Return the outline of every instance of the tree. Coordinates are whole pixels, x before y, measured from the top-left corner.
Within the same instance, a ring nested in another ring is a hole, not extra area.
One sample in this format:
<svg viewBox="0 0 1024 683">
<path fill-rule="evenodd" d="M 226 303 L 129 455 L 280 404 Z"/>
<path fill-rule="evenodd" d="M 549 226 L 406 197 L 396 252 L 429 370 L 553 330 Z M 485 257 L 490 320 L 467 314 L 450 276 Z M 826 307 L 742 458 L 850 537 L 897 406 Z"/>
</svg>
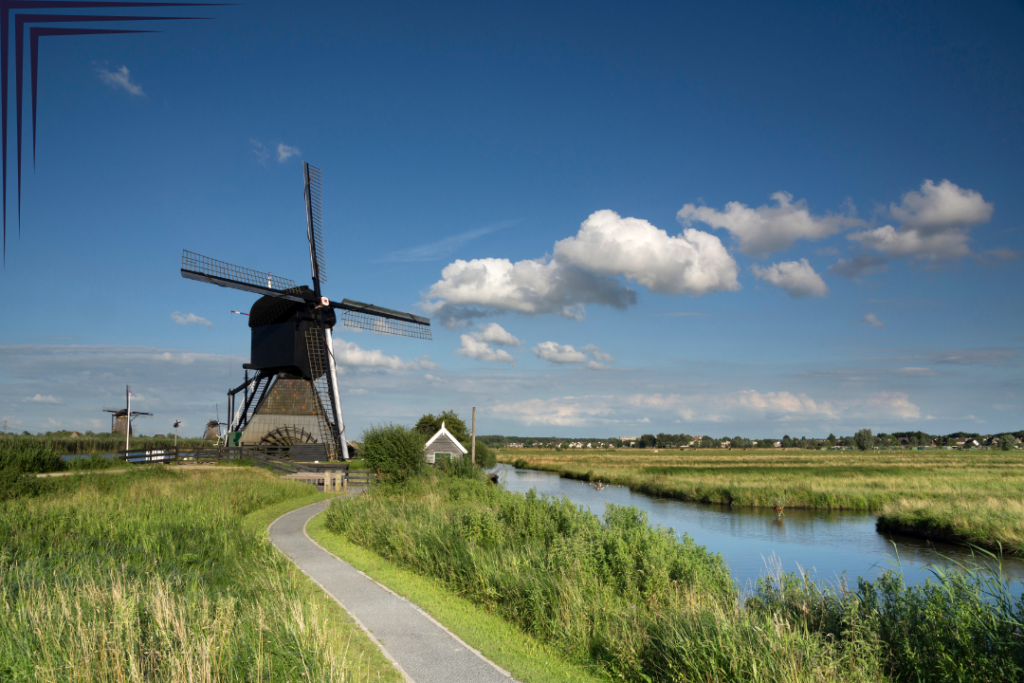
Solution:
<svg viewBox="0 0 1024 683">
<path fill-rule="evenodd" d="M 429 414 L 423 415 L 416 424 L 415 430 L 428 439 L 440 430 L 442 424 L 459 442 L 468 441 L 470 437 L 465 422 L 452 410 L 447 410 L 437 415 Z"/>
<path fill-rule="evenodd" d="M 364 431 L 362 436 L 363 444 L 362 452 L 366 462 L 381 480 L 399 482 L 419 474 L 425 467 L 425 459 L 423 450 L 426 439 L 418 430 L 388 423 L 388 424 L 373 425 Z"/>
<path fill-rule="evenodd" d="M 784 448 L 789 448 L 793 446 L 793 441 L 789 435 L 784 435 L 780 445 Z"/>
<path fill-rule="evenodd" d="M 832 433 L 830 433 L 827 438 L 826 441 L 830 448 L 836 445 L 837 441 L 836 436 Z"/>
<path fill-rule="evenodd" d="M 638 447 L 643 448 L 652 448 L 657 446 L 657 441 L 656 437 L 652 434 L 643 434 L 638 441 Z"/>
<path fill-rule="evenodd" d="M 715 444 L 713 439 L 709 436 L 706 435 L 701 438 L 700 443 L 700 448 L 713 448 Z"/>
<path fill-rule="evenodd" d="M 857 448 L 862 451 L 865 451 L 872 448 L 875 444 L 875 440 L 870 429 L 861 429 L 854 435 L 854 442 Z"/>
<path fill-rule="evenodd" d="M 1016 444 L 1016 440 L 1013 434 L 1006 433 L 1000 436 L 999 440 L 1000 448 L 1005 451 L 1014 449 Z"/>
</svg>

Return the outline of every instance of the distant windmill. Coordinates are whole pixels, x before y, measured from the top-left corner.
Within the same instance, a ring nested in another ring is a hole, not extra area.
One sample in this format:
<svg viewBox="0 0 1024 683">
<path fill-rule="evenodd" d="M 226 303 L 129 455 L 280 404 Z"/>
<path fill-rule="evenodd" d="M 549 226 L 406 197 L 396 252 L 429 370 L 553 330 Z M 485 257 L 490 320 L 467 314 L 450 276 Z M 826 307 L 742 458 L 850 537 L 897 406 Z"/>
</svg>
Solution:
<svg viewBox="0 0 1024 683">
<path fill-rule="evenodd" d="M 336 303 L 321 294 L 321 283 L 326 279 L 321 206 L 321 171 L 304 162 L 306 220 L 313 289 L 264 272 L 225 263 L 185 250 L 180 273 L 186 278 L 263 295 L 250 309 L 251 357 L 243 384 L 229 391 L 229 431 L 242 431 L 242 442 L 280 445 L 305 442 L 323 444 L 328 460 L 349 459 L 337 381 L 331 332 L 340 316 L 345 327 L 429 340 L 431 335 L 429 318 L 345 299 Z M 237 394 L 242 394 L 242 403 L 233 410 Z M 248 370 L 255 370 L 255 376 L 249 377 Z"/>
<path fill-rule="evenodd" d="M 125 434 L 126 438 L 126 451 L 129 447 L 129 438 L 133 433 L 132 422 L 136 417 L 143 416 L 151 416 L 154 414 L 147 412 L 135 411 L 131 411 L 131 395 L 130 386 L 126 386 L 126 395 L 127 407 L 122 409 L 107 407 L 103 407 L 103 411 L 112 413 L 112 428 L 111 433 L 118 434 Z"/>
<path fill-rule="evenodd" d="M 221 436 L 220 433 L 220 426 L 223 424 L 217 420 L 210 420 L 206 425 L 206 429 L 202 440 L 211 440 L 219 442 Z"/>
<path fill-rule="evenodd" d="M 219 419 L 219 403 L 216 407 L 217 413 L 217 419 L 208 421 L 206 425 L 206 429 L 202 440 L 211 440 L 216 441 L 219 447 L 222 436 L 220 426 L 227 426 L 227 423 L 221 422 Z"/>
</svg>

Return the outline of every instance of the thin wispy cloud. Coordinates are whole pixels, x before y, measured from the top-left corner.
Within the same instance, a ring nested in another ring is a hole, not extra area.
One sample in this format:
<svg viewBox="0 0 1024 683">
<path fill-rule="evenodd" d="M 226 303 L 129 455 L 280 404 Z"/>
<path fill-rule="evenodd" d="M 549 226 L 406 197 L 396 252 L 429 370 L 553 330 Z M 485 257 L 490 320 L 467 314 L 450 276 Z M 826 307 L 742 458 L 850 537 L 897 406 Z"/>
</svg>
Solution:
<svg viewBox="0 0 1024 683">
<path fill-rule="evenodd" d="M 868 313 L 862 320 L 863 323 L 871 327 L 880 328 L 885 326 L 885 323 L 879 320 L 876 314 L 872 313 Z"/>
<path fill-rule="evenodd" d="M 184 314 L 178 311 L 176 311 L 171 314 L 172 321 L 180 325 L 189 325 L 196 324 L 205 326 L 209 328 L 213 328 L 213 323 L 206 319 L 191 313 Z"/>
<path fill-rule="evenodd" d="M 259 162 L 265 166 L 268 159 L 269 159 L 270 153 L 264 145 L 258 140 L 250 138 L 250 142 L 253 147 L 253 151 Z"/>
<path fill-rule="evenodd" d="M 128 67 L 123 65 L 115 71 L 110 71 L 102 67 L 97 67 L 97 73 L 100 79 L 105 83 L 116 89 L 122 89 L 134 96 L 145 97 L 145 94 L 140 84 L 132 81 Z"/>
<path fill-rule="evenodd" d="M 505 228 L 515 225 L 518 221 L 510 220 L 496 223 L 459 234 L 444 238 L 438 241 L 392 252 L 379 259 L 378 262 L 416 262 L 437 260 L 450 254 L 460 247 L 471 241 Z"/>
<path fill-rule="evenodd" d="M 286 162 L 290 157 L 299 155 L 301 152 L 298 148 L 283 144 L 284 143 L 279 143 L 276 148 L 277 154 L 277 160 L 280 164 Z"/>
<path fill-rule="evenodd" d="M 65 403 L 61 398 L 50 395 L 46 395 L 36 394 L 35 396 L 23 398 L 23 402 L 28 403 L 59 405 Z"/>
</svg>

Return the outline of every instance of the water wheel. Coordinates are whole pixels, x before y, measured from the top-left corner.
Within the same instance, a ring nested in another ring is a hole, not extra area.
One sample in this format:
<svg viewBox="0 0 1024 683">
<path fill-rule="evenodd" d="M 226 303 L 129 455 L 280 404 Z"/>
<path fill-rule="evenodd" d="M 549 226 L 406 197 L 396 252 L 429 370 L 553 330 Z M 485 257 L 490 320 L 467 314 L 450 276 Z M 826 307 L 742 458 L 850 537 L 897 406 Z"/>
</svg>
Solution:
<svg viewBox="0 0 1024 683">
<path fill-rule="evenodd" d="M 288 447 L 294 444 L 316 443 L 316 439 L 308 432 L 298 427 L 290 426 L 284 426 L 267 433 L 262 438 L 259 445 L 264 446 L 269 446 Z"/>
</svg>

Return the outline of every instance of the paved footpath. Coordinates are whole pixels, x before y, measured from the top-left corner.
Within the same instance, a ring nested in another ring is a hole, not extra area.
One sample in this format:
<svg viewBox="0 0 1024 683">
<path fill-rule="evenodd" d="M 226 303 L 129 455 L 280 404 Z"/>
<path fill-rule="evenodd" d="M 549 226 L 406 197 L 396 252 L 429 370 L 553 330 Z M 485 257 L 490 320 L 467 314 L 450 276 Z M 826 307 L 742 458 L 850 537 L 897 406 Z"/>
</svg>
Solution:
<svg viewBox="0 0 1024 683">
<path fill-rule="evenodd" d="M 414 683 L 507 683 L 513 680 L 509 673 L 501 669 L 470 647 L 409 601 L 385 588 L 360 571 L 326 551 L 306 535 L 305 526 L 309 519 L 326 509 L 328 500 L 287 513 L 271 524 L 269 534 L 272 543 L 346 609 L 350 614 L 371 636 L 389 659 Z"/>
</svg>

